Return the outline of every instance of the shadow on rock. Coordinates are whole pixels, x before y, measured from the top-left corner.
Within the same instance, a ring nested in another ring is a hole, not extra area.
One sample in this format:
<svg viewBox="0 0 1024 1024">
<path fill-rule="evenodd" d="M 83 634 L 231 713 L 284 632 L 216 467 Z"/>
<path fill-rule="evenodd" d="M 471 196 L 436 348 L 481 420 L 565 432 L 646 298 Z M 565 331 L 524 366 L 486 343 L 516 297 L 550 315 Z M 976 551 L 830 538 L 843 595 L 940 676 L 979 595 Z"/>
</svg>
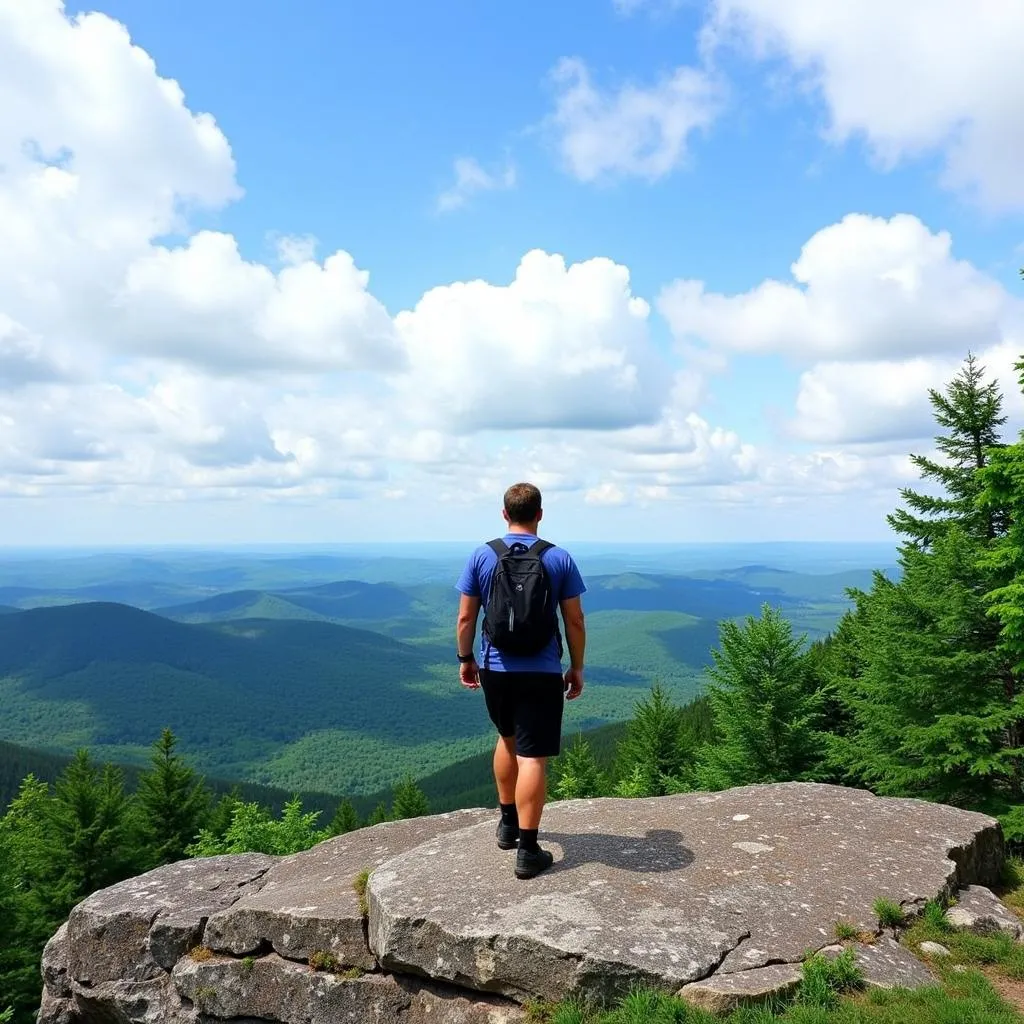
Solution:
<svg viewBox="0 0 1024 1024">
<path fill-rule="evenodd" d="M 694 862 L 694 852 L 683 844 L 683 835 L 675 830 L 651 829 L 644 837 L 624 836 L 606 833 L 586 832 L 571 834 L 544 831 L 540 837 L 543 842 L 557 843 L 562 847 L 563 857 L 556 861 L 548 873 L 570 870 L 586 864 L 597 863 L 613 868 L 639 873 L 659 873 L 683 869 Z"/>
</svg>

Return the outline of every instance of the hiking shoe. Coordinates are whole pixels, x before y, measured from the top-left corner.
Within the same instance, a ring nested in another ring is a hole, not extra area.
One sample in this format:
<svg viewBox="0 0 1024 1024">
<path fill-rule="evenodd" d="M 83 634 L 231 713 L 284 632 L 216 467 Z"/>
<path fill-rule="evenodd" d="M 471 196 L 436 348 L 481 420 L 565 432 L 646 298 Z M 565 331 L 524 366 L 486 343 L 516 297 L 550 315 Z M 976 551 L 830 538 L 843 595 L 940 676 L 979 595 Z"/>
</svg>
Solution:
<svg viewBox="0 0 1024 1024">
<path fill-rule="evenodd" d="M 520 879 L 529 879 L 541 873 L 551 867 L 554 859 L 553 854 L 540 848 L 532 851 L 520 848 L 517 853 L 515 869 L 515 876 Z"/>
<path fill-rule="evenodd" d="M 517 848 L 519 837 L 519 827 L 506 825 L 503 821 L 499 821 L 496 834 L 498 847 L 503 850 L 511 850 Z"/>
</svg>

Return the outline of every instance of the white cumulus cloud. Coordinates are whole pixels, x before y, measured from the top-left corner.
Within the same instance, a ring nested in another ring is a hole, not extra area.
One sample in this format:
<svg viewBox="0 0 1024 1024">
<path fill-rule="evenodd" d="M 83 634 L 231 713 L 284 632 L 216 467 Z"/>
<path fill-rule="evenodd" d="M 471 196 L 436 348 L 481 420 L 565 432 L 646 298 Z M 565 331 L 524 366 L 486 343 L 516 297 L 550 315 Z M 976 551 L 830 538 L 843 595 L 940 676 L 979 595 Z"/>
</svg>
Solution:
<svg viewBox="0 0 1024 1024">
<path fill-rule="evenodd" d="M 679 340 L 700 340 L 713 349 L 755 353 L 777 352 L 803 359 L 832 358 L 865 359 L 967 351 L 997 342 L 1014 303 L 999 283 L 953 255 L 949 233 L 931 231 L 913 215 L 898 215 L 888 219 L 853 214 L 813 235 L 791 268 L 793 281 L 768 280 L 746 293 L 726 295 L 708 292 L 701 281 L 676 281 L 663 291 L 658 305 Z"/>
<path fill-rule="evenodd" d="M 663 177 L 685 162 L 689 137 L 696 131 L 708 128 L 721 110 L 723 101 L 721 84 L 702 69 L 683 66 L 649 86 L 627 82 L 610 91 L 597 88 L 585 63 L 577 58 L 563 58 L 552 73 L 559 92 L 552 122 L 558 133 L 561 156 L 568 171 L 581 181 L 589 182 L 608 177 L 640 177 L 651 181 Z"/>
<path fill-rule="evenodd" d="M 454 431 L 556 427 L 608 428 L 656 420 L 666 396 L 665 371 L 649 339 L 649 304 L 631 292 L 628 268 L 601 257 L 566 266 L 563 257 L 535 250 L 524 256 L 510 285 L 496 285 L 477 280 L 432 288 L 412 310 L 397 314 L 396 325 L 406 347 L 409 366 L 407 408 Z"/>
<path fill-rule="evenodd" d="M 401 352 L 391 319 L 380 302 L 368 292 L 368 274 L 358 269 L 350 255 L 340 251 L 319 264 L 293 245 L 286 248 L 290 261 L 276 274 L 263 264 L 244 261 L 233 236 L 205 230 L 193 236 L 185 246 L 172 249 L 155 247 L 130 265 L 114 301 L 120 346 L 129 350 L 201 364 L 220 371 L 275 368 L 295 371 L 362 368 L 389 369 L 399 364 Z"/>
<path fill-rule="evenodd" d="M 838 142 L 863 136 L 883 167 L 934 152 L 944 155 L 944 179 L 950 187 L 969 190 L 991 209 L 1024 208 L 1024 119 L 1019 115 L 1024 103 L 1024 5 L 1017 0 L 981 0 L 977 5 L 958 0 L 858 0 L 852 3 L 825 3 L 820 0 L 713 0 L 707 42 L 712 46 L 734 39 L 763 58 L 782 56 L 797 73 L 801 86 L 815 89 L 829 109 L 828 137 Z"/>
</svg>

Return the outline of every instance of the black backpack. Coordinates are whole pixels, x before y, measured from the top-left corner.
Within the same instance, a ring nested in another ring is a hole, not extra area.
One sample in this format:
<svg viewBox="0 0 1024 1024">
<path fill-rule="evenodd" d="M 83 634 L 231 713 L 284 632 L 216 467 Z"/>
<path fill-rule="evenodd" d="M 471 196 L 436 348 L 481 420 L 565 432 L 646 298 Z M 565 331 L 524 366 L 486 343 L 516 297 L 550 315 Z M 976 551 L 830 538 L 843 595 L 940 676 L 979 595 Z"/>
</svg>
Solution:
<svg viewBox="0 0 1024 1024">
<path fill-rule="evenodd" d="M 536 654 L 545 648 L 554 635 L 558 637 L 560 656 L 562 649 L 555 602 L 548 573 L 542 562 L 542 554 L 555 545 L 539 539 L 530 547 L 518 542 L 508 546 L 501 538 L 488 543 L 498 558 L 486 604 L 482 632 L 493 647 L 506 654 L 524 656 Z"/>
</svg>

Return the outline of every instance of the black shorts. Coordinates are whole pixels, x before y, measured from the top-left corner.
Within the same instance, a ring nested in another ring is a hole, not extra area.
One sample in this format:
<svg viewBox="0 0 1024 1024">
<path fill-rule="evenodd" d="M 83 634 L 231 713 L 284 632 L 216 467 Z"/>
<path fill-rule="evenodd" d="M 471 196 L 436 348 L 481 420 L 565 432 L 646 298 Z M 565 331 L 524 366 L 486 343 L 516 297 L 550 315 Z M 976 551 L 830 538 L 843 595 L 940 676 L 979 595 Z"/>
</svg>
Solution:
<svg viewBox="0 0 1024 1024">
<path fill-rule="evenodd" d="M 542 672 L 509 672 L 481 669 L 479 675 L 489 715 L 502 738 L 515 738 L 516 755 L 527 757 L 553 757 L 559 755 L 564 704 L 564 681 L 560 673 Z"/>
</svg>

